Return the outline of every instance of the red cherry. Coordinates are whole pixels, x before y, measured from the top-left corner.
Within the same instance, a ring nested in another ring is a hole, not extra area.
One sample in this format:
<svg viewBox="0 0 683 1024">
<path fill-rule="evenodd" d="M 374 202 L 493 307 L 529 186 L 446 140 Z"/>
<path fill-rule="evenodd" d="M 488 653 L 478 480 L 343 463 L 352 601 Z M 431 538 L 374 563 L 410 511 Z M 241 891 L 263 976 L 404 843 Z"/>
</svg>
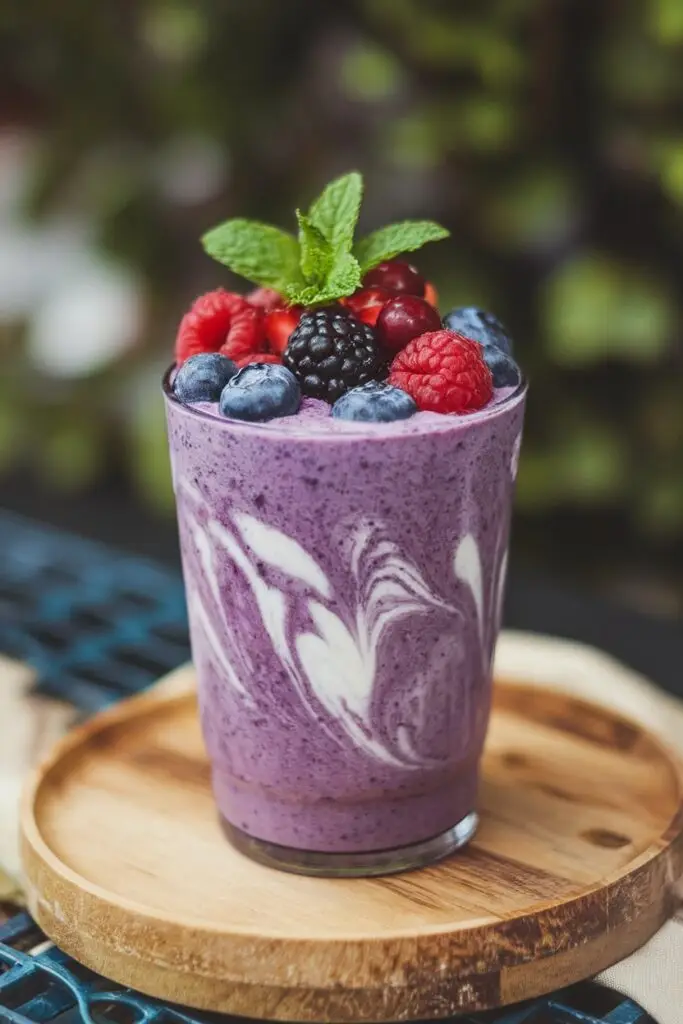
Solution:
<svg viewBox="0 0 683 1024">
<path fill-rule="evenodd" d="M 442 326 L 438 311 L 423 299 L 410 295 L 401 295 L 394 298 L 383 307 L 377 320 L 376 327 L 381 344 L 392 353 L 399 352 L 414 338 L 426 332 L 438 331 Z"/>
<path fill-rule="evenodd" d="M 287 345 L 290 335 L 296 327 L 303 311 L 302 307 L 295 307 L 275 309 L 266 315 L 264 324 L 266 341 L 271 351 L 278 355 L 282 355 Z"/>
<path fill-rule="evenodd" d="M 375 326 L 378 317 L 384 305 L 392 299 L 392 294 L 384 288 L 366 288 L 358 291 L 346 299 L 345 304 L 352 312 L 354 316 L 371 326 Z"/>
<path fill-rule="evenodd" d="M 425 280 L 414 266 L 404 261 L 393 260 L 384 262 L 371 270 L 363 277 L 363 284 L 367 287 L 380 287 L 394 293 L 409 294 L 424 297 L 425 291 Z"/>
</svg>

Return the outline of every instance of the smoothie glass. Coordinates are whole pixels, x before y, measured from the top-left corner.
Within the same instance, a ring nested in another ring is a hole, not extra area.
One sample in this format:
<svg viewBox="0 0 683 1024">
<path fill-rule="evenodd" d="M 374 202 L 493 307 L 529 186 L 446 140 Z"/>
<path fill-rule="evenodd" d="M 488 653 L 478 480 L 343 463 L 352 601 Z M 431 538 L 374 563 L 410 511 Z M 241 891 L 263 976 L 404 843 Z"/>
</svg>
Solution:
<svg viewBox="0 0 683 1024">
<path fill-rule="evenodd" d="M 341 424 L 305 413 L 257 425 L 224 419 L 209 408 L 184 406 L 174 399 L 167 378 L 165 388 L 170 447 L 202 729 L 211 762 L 215 800 L 231 842 L 254 859 L 289 870 L 330 876 L 386 873 L 426 864 L 464 845 L 475 832 L 479 765 L 490 712 L 492 658 L 499 626 L 506 571 L 510 512 L 521 438 L 526 388 L 524 382 L 479 412 L 464 416 L 425 414 L 392 424 Z"/>
</svg>

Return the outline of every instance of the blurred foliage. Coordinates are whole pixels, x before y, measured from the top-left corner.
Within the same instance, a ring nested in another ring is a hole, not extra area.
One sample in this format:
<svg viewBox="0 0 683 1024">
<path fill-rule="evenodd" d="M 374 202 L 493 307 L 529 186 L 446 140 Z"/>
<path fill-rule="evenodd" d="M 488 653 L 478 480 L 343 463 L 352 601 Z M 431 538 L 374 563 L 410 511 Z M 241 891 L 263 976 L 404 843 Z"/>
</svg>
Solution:
<svg viewBox="0 0 683 1024">
<path fill-rule="evenodd" d="M 680 323 L 683 264 L 683 6 L 680 0 L 535 1 L 359 0 L 340 5 L 308 0 L 120 0 L 112 5 L 86 0 L 25 0 L 0 14 L 0 87 L 9 101 L 4 125 L 29 126 L 39 143 L 22 199 L 24 216 L 39 225 L 69 213 L 85 221 L 92 245 L 133 272 L 145 299 L 135 341 L 92 371 L 55 383 L 47 370 L 32 368 L 30 313 L 4 323 L 1 343 L 16 355 L 16 373 L 0 394 L 0 469 L 22 460 L 37 463 L 55 484 L 80 488 L 101 473 L 116 472 L 159 506 L 170 503 L 162 405 L 156 384 L 182 310 L 197 292 L 233 281 L 204 257 L 196 239 L 208 225 L 236 213 L 281 222 L 335 173 L 357 166 L 367 177 L 366 227 L 404 216 L 436 218 L 453 229 L 450 241 L 425 250 L 422 268 L 439 286 L 443 308 L 468 301 L 490 306 L 510 325 L 532 384 L 519 485 L 520 534 L 531 553 L 553 558 L 547 539 L 557 515 L 565 525 L 556 545 L 581 544 L 587 565 L 601 565 L 612 543 L 680 569 L 683 561 L 683 400 Z"/>
</svg>

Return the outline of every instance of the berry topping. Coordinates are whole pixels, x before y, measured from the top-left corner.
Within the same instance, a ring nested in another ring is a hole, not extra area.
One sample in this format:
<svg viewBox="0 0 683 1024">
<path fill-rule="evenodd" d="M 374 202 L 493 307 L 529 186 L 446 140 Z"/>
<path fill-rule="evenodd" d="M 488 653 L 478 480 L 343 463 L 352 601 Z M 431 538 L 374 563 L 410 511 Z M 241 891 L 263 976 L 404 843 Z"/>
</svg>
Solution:
<svg viewBox="0 0 683 1024">
<path fill-rule="evenodd" d="M 224 342 L 220 351 L 231 359 L 236 360 L 248 355 L 256 355 L 265 349 L 264 314 L 262 310 L 245 302 L 244 308 L 238 311 L 233 317 Z"/>
<path fill-rule="evenodd" d="M 282 364 L 281 356 L 270 352 L 258 352 L 251 354 L 251 353 L 238 357 L 235 361 L 236 366 L 239 368 L 258 363 L 263 364 Z"/>
<path fill-rule="evenodd" d="M 196 354 L 219 352 L 242 365 L 257 356 L 282 356 L 296 324 L 296 315 L 305 308 L 330 315 L 347 311 L 340 303 L 360 290 L 364 274 L 387 279 L 391 294 L 414 291 L 424 294 L 424 281 L 414 267 L 395 259 L 401 253 L 414 252 L 425 244 L 448 237 L 448 230 L 429 220 L 408 220 L 383 227 L 359 238 L 355 235 L 363 194 L 363 178 L 358 172 L 350 172 L 329 183 L 306 211 L 296 210 L 297 236 L 272 225 L 240 217 L 227 220 L 207 232 L 201 240 L 205 251 L 220 263 L 253 283 L 247 298 L 220 288 L 198 298 L 180 323 L 175 349 L 177 367 Z M 350 386 L 358 384 L 365 371 L 350 369 L 350 354 L 333 352 L 314 386 L 332 401 Z M 366 327 L 374 325 L 381 305 L 376 295 L 359 310 L 358 317 Z M 351 361 L 362 362 L 364 357 L 357 353 Z"/>
<path fill-rule="evenodd" d="M 394 296 L 384 288 L 375 287 L 359 290 L 346 300 L 345 304 L 355 317 L 365 323 L 374 326 L 383 307 Z"/>
<path fill-rule="evenodd" d="M 355 236 L 363 192 L 363 180 L 359 173 L 351 172 L 329 183 L 306 211 L 296 210 L 297 236 L 272 225 L 239 217 L 217 225 L 203 236 L 202 241 L 205 251 L 220 263 L 265 289 L 274 290 L 289 304 L 317 307 L 353 294 L 366 276 L 368 285 L 379 285 L 397 293 L 406 292 L 424 295 L 424 280 L 412 266 L 395 259 L 400 253 L 414 252 L 427 243 L 448 237 L 448 232 L 435 222 L 409 220 L 380 228 L 361 238 Z M 255 299 L 262 306 L 263 300 L 259 291 Z"/>
<path fill-rule="evenodd" d="M 337 419 L 357 421 L 388 422 L 410 418 L 417 410 L 417 406 L 413 398 L 405 392 L 390 384 L 372 380 L 348 391 L 335 402 L 332 408 L 332 416 Z"/>
<path fill-rule="evenodd" d="M 264 327 L 266 341 L 271 351 L 281 356 L 285 350 L 291 334 L 297 326 L 303 311 L 301 307 L 292 307 L 290 308 L 280 308 L 273 310 L 266 315 Z"/>
<path fill-rule="evenodd" d="M 225 386 L 238 370 L 236 364 L 225 356 L 218 353 L 201 353 L 188 358 L 177 371 L 173 383 L 173 391 L 178 400 L 184 403 L 199 402 L 217 402 Z"/>
<path fill-rule="evenodd" d="M 366 288 L 379 287 L 394 293 L 403 293 L 423 297 L 425 293 L 425 279 L 414 266 L 406 262 L 397 260 L 392 260 L 381 263 L 364 275 L 363 283 Z"/>
<path fill-rule="evenodd" d="M 423 299 L 408 294 L 395 297 L 384 306 L 378 317 L 376 327 L 379 340 L 383 347 L 391 353 L 398 352 L 414 338 L 426 332 L 438 330 L 441 326 L 441 321 L 437 310 Z"/>
<path fill-rule="evenodd" d="M 419 409 L 442 413 L 467 413 L 480 409 L 490 401 L 493 391 L 491 372 L 484 361 L 482 347 L 476 342 L 462 335 L 449 330 L 439 330 L 424 334 L 412 340 L 395 358 L 390 371 L 389 382 L 405 391 L 414 398 Z"/>
<path fill-rule="evenodd" d="M 474 307 L 462 307 L 451 310 L 443 319 L 443 326 L 448 329 L 464 335 L 477 341 L 485 348 L 495 347 L 510 355 L 512 354 L 512 341 L 506 329 L 496 316 L 484 310 Z"/>
<path fill-rule="evenodd" d="M 483 357 L 492 374 L 494 387 L 498 388 L 515 386 L 519 384 L 521 376 L 517 365 L 510 355 L 495 346 L 482 347 Z"/>
<path fill-rule="evenodd" d="M 435 287 L 431 282 L 427 281 L 424 295 L 425 301 L 427 302 L 435 308 L 438 308 L 438 293 Z"/>
<path fill-rule="evenodd" d="M 253 422 L 294 415 L 299 407 L 301 396 L 299 385 L 292 373 L 283 366 L 263 363 L 254 363 L 245 367 L 229 380 L 220 397 L 220 412 L 225 417 Z"/>
<path fill-rule="evenodd" d="M 284 363 L 299 380 L 303 395 L 320 398 L 332 403 L 348 390 L 382 375 L 382 361 L 373 328 L 346 314 L 321 310 L 303 315 L 291 336 L 283 357 Z"/>
<path fill-rule="evenodd" d="M 266 313 L 283 305 L 283 298 L 278 292 L 271 288 L 256 288 L 249 292 L 246 297 L 247 301 L 252 305 L 262 308 Z"/>
<path fill-rule="evenodd" d="M 202 353 L 219 351 L 223 346 L 235 320 L 247 310 L 253 309 L 242 296 L 222 289 L 218 289 L 198 297 L 181 321 L 176 340 L 175 353 L 178 366 L 192 356 Z M 223 353 L 231 357 L 230 352 Z"/>
</svg>

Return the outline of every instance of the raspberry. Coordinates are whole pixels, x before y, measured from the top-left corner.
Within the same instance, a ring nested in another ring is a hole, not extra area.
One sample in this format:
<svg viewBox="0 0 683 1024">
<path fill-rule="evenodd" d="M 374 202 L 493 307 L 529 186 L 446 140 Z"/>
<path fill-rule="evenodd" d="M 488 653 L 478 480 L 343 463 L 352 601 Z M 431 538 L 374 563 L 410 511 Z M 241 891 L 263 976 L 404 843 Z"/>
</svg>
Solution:
<svg viewBox="0 0 683 1024">
<path fill-rule="evenodd" d="M 283 297 L 276 291 L 270 288 L 263 288 L 259 287 L 254 289 L 247 294 L 246 298 L 249 303 L 262 309 L 267 312 L 282 306 L 284 301 Z"/>
<path fill-rule="evenodd" d="M 420 410 L 443 413 L 467 413 L 480 409 L 490 401 L 493 393 L 492 375 L 483 358 L 481 346 L 463 335 L 446 329 L 425 333 L 413 339 L 396 357 L 391 366 L 389 382 L 405 391 L 413 397 Z"/>
<path fill-rule="evenodd" d="M 274 353 L 268 352 L 258 352 L 254 353 L 248 353 L 239 357 L 234 360 L 238 368 L 243 368 L 244 366 L 256 363 L 265 364 L 281 364 L 282 360 L 280 356 Z"/>
<path fill-rule="evenodd" d="M 265 348 L 264 315 L 263 310 L 245 302 L 244 307 L 234 315 L 220 350 L 222 354 L 235 361 L 246 355 L 252 355 L 262 352 Z"/>
<path fill-rule="evenodd" d="M 252 308 L 241 295 L 218 289 L 198 297 L 181 321 L 177 335 L 175 348 L 176 360 L 178 366 L 194 355 L 220 351 L 236 318 Z"/>
</svg>

